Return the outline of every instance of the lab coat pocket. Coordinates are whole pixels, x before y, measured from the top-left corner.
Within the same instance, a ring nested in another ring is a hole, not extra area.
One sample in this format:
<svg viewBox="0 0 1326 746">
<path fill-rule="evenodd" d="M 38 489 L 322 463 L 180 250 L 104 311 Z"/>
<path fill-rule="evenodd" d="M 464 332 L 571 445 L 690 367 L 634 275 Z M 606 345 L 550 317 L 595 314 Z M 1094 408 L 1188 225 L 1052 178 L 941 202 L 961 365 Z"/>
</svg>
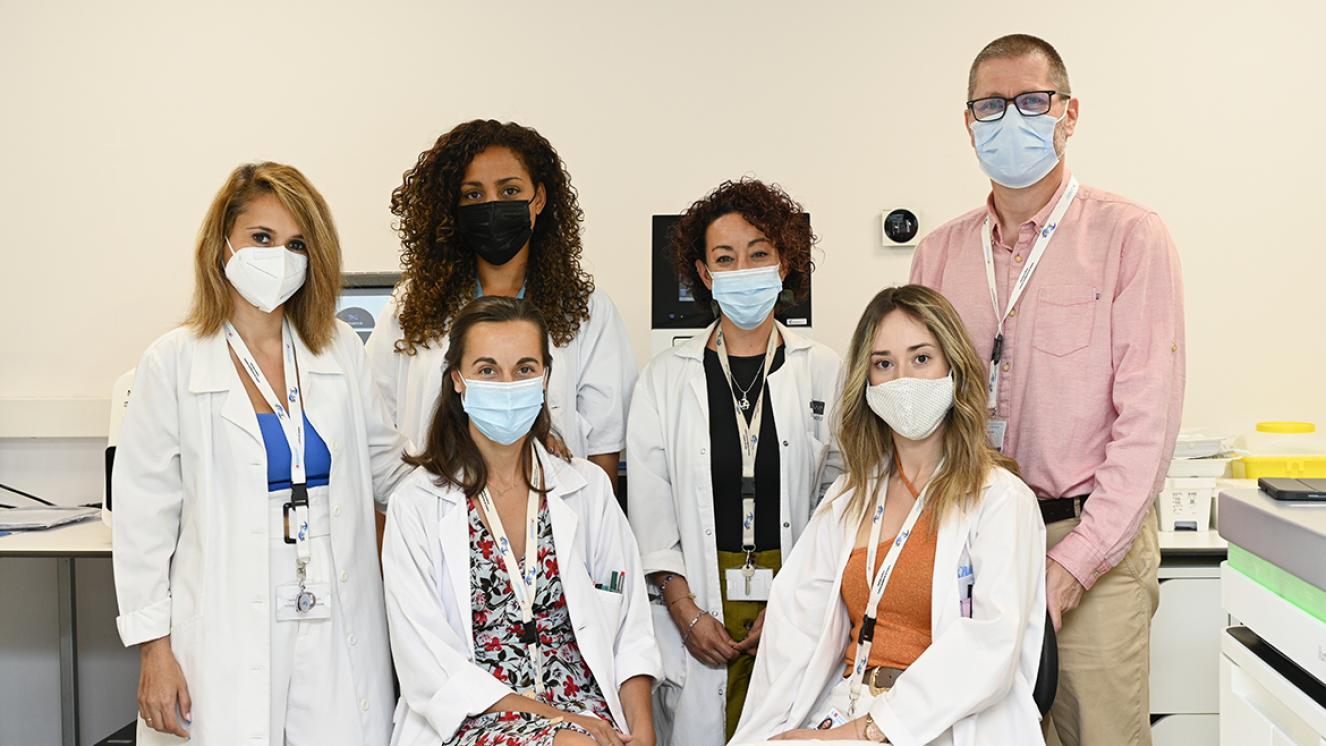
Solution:
<svg viewBox="0 0 1326 746">
<path fill-rule="evenodd" d="M 650 610 L 656 638 L 661 658 L 663 675 L 657 683 L 659 687 L 675 687 L 678 692 L 685 684 L 687 677 L 687 663 L 689 655 L 682 642 L 680 634 L 666 607 L 660 603 L 650 603 Z"/>
<path fill-rule="evenodd" d="M 1088 286 L 1055 286 L 1040 289 L 1032 340 L 1034 349 L 1058 357 L 1067 356 L 1084 348 L 1090 343 L 1098 298 L 1095 288 Z"/>
<path fill-rule="evenodd" d="M 595 595 L 599 605 L 601 617 L 605 622 L 607 630 L 613 633 L 611 637 L 616 638 L 615 632 L 621 627 L 622 613 L 623 595 L 619 593 L 595 588 Z"/>
</svg>

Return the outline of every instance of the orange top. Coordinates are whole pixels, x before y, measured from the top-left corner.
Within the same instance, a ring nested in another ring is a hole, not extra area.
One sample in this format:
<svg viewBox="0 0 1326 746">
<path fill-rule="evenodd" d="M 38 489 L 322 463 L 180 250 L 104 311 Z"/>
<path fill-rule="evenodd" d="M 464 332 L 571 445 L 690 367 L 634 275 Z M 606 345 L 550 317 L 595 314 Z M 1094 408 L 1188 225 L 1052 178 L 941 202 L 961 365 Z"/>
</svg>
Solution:
<svg viewBox="0 0 1326 746">
<path fill-rule="evenodd" d="M 910 536 L 903 549 L 878 607 L 877 620 L 868 665 L 907 669 L 931 645 L 931 599 L 937 536 L 930 519 L 931 511 L 926 507 L 918 519 Z M 851 637 L 844 653 L 844 661 L 849 667 L 854 663 L 858 639 L 870 594 L 870 581 L 866 579 L 867 547 L 853 549 L 845 568 L 840 592 L 852 623 Z M 882 565 L 888 549 L 895 537 L 881 541 L 872 576 Z"/>
</svg>

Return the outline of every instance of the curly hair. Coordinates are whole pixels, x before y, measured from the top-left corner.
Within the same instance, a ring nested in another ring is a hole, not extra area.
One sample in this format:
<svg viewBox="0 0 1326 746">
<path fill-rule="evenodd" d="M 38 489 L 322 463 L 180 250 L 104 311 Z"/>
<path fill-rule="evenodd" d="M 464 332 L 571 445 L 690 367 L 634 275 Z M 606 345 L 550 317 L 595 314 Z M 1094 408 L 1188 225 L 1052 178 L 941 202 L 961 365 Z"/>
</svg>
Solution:
<svg viewBox="0 0 1326 746">
<path fill-rule="evenodd" d="M 405 172 L 402 185 L 393 191 L 390 208 L 397 219 L 395 226 L 402 243 L 402 279 L 398 301 L 403 338 L 396 342 L 396 351 L 410 354 L 447 334 L 452 321 L 472 298 L 478 274 L 474 254 L 462 247 L 456 226 L 460 186 L 466 168 L 477 154 L 490 147 L 507 147 L 529 172 L 534 184 L 545 189 L 546 205 L 536 220 L 530 244 L 530 264 L 526 280 L 526 296 L 545 319 L 554 343 L 561 346 L 571 341 L 589 316 L 589 301 L 595 282 L 580 266 L 583 213 L 565 167 L 554 147 L 535 130 L 513 123 L 503 123 L 493 120 L 474 120 L 460 124 L 438 138 L 432 148 L 422 153 L 414 167 Z"/>
<path fill-rule="evenodd" d="M 792 292 L 795 301 L 804 300 L 809 290 L 810 274 L 815 270 L 810 248 L 818 241 L 804 215 L 804 208 L 776 184 L 766 184 L 754 178 L 743 178 L 737 182 L 725 181 L 703 198 L 693 203 L 680 217 L 674 229 L 672 247 L 674 266 L 689 288 L 697 303 L 706 306 L 712 301 L 712 293 L 705 285 L 695 265 L 696 260 L 707 264 L 706 230 L 718 219 L 729 214 L 738 213 L 767 237 L 778 250 L 781 261 L 788 271 L 783 286 Z"/>
</svg>

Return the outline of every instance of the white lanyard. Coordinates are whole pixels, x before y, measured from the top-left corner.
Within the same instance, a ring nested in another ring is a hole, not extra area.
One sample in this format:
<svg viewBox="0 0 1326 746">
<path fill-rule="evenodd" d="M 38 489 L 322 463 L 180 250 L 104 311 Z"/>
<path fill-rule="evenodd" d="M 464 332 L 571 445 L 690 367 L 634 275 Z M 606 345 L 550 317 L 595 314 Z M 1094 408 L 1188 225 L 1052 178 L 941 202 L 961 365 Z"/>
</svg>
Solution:
<svg viewBox="0 0 1326 746">
<path fill-rule="evenodd" d="M 241 337 L 229 321 L 225 321 L 224 328 L 227 342 L 241 362 L 250 379 L 276 415 L 286 439 L 291 455 L 291 501 L 284 506 L 286 521 L 285 542 L 296 546 L 297 579 L 301 588 L 296 599 L 296 609 L 303 613 L 312 609 L 316 601 L 315 597 L 305 589 L 307 566 L 311 558 L 309 544 L 310 530 L 305 465 L 305 440 L 301 391 L 299 385 L 295 349 L 288 319 L 282 319 L 282 343 L 284 354 L 284 398 L 278 397 Z M 291 537 L 290 512 L 295 513 L 295 534 Z"/>
<path fill-rule="evenodd" d="M 1003 333 L 1005 321 L 1020 299 L 1059 224 L 1079 189 L 1076 177 L 1071 177 L 1067 188 L 1052 211 L 1035 242 L 1022 271 L 1010 292 L 1007 305 L 1001 316 L 998 300 L 992 241 L 992 228 L 990 217 L 986 216 L 981 232 L 987 281 L 997 325 L 988 382 L 988 408 L 996 410 L 999 380 L 999 365 L 1003 357 L 1004 338 Z"/>
<path fill-rule="evenodd" d="M 478 502 L 496 539 L 499 552 L 508 576 L 512 591 L 518 603 L 522 624 L 521 641 L 527 646 L 532 663 L 535 691 L 541 695 L 545 692 L 542 679 L 542 663 L 534 614 L 534 606 L 538 582 L 539 566 L 537 558 L 538 544 L 538 526 L 541 494 L 538 489 L 530 489 L 527 504 L 524 571 L 522 572 L 489 491 L 485 488 L 478 496 Z M 537 481 L 541 488 L 542 476 Z"/>
<path fill-rule="evenodd" d="M 887 492 L 887 485 L 879 492 L 873 516 L 865 570 L 867 581 L 872 583 L 870 595 L 865 609 L 849 686 L 849 704 L 848 717 L 852 717 L 860 694 L 873 642 L 879 604 L 901 553 L 922 511 L 932 478 L 916 498 L 910 512 L 889 549 L 879 570 L 872 578 L 871 572 L 875 564 L 882 526 L 882 520 Z M 936 466 L 935 475 L 943 466 L 942 461 Z"/>
<path fill-rule="evenodd" d="M 749 423 L 743 414 L 751 405 L 747 397 L 737 398 L 736 387 L 721 327 L 717 332 L 715 344 L 720 364 L 733 397 L 735 415 L 739 436 L 742 465 L 741 492 L 742 500 L 742 534 L 743 550 L 746 554 L 746 568 L 753 568 L 753 554 L 755 550 L 755 463 L 758 450 L 758 443 L 763 411 L 763 395 L 770 369 L 776 355 L 778 339 L 776 326 L 770 333 L 761 374 L 758 380 L 760 387 Z"/>
</svg>

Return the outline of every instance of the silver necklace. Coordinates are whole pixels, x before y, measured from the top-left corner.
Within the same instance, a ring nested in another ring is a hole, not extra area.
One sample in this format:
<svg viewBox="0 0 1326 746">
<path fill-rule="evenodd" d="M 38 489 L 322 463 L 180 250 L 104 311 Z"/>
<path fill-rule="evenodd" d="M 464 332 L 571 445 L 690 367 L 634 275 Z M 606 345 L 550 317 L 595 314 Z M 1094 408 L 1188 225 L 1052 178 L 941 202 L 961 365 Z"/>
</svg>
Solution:
<svg viewBox="0 0 1326 746">
<path fill-rule="evenodd" d="M 751 405 L 748 396 L 749 392 L 754 388 L 756 383 L 762 378 L 762 370 L 757 369 L 756 375 L 748 386 L 742 387 L 733 375 L 732 383 L 741 393 L 740 398 L 737 403 L 738 408 L 743 412 L 748 411 Z"/>
</svg>

